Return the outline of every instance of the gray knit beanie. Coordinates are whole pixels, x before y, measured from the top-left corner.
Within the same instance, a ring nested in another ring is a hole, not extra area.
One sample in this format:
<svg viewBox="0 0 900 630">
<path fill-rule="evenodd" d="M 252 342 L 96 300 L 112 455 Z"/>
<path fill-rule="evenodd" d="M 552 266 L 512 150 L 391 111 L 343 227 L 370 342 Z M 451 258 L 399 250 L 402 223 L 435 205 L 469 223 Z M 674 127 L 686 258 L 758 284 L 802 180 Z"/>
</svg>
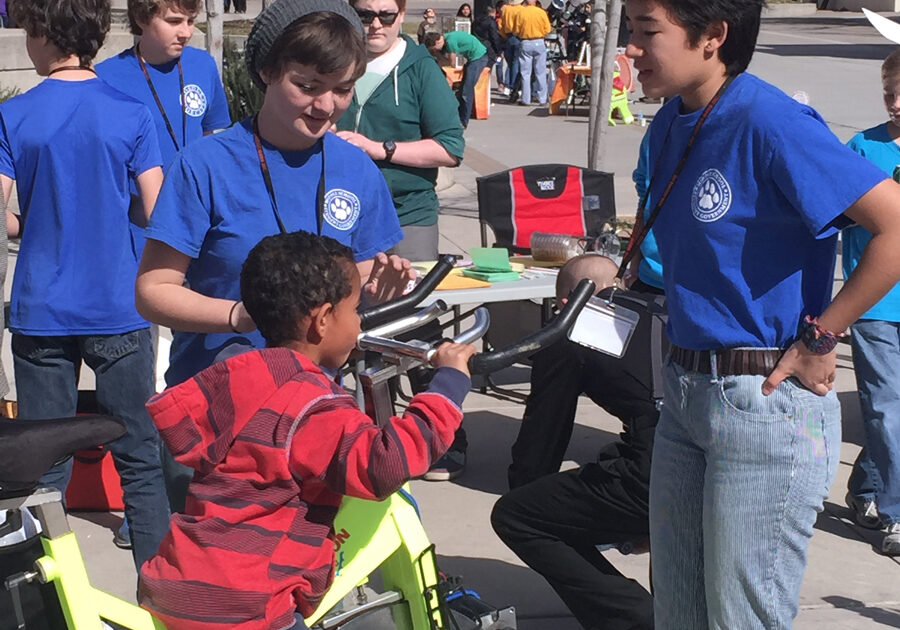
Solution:
<svg viewBox="0 0 900 630">
<path fill-rule="evenodd" d="M 259 70 L 277 38 L 294 22 L 307 15 L 319 12 L 330 12 L 345 18 L 365 38 L 365 29 L 356 12 L 346 0 L 277 0 L 271 4 L 256 18 L 245 46 L 245 61 L 252 80 L 264 92 L 266 87 L 259 74 Z"/>
</svg>

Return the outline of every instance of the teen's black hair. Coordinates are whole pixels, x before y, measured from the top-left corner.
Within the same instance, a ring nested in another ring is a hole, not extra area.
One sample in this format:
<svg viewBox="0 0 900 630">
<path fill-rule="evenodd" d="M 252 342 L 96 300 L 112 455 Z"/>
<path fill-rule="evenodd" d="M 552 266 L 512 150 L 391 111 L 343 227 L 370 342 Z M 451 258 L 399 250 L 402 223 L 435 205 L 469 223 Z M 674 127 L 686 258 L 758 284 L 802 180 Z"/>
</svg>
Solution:
<svg viewBox="0 0 900 630">
<path fill-rule="evenodd" d="M 101 46 L 110 27 L 110 0 L 9 0 L 8 11 L 10 18 L 31 37 L 45 37 L 65 55 L 77 55 L 81 66 L 89 67 Z"/>
<path fill-rule="evenodd" d="M 752 58 L 760 27 L 761 13 L 766 0 L 659 0 L 673 18 L 686 29 L 691 44 L 696 45 L 709 25 L 715 22 L 722 21 L 728 23 L 728 32 L 726 40 L 718 51 L 719 57 L 726 67 L 726 73 L 730 76 L 735 76 L 746 70 Z"/>
<path fill-rule="evenodd" d="M 242 267 L 240 281 L 242 302 L 270 348 L 297 339 L 299 322 L 315 308 L 327 303 L 335 305 L 350 295 L 352 288 L 350 271 L 354 264 L 352 249 L 331 238 L 300 231 L 278 235 L 265 237 L 252 249 Z"/>
</svg>

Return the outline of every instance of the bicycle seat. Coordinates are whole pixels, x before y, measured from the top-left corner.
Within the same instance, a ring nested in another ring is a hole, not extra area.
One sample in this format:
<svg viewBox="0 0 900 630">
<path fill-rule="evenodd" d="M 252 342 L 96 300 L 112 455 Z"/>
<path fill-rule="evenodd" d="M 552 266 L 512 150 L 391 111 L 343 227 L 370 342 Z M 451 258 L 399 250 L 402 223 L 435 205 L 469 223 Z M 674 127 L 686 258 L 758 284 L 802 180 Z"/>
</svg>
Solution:
<svg viewBox="0 0 900 630">
<path fill-rule="evenodd" d="M 13 420 L 0 422 L 0 498 L 10 498 L 29 494 L 37 486 L 42 475 L 54 465 L 77 451 L 113 441 L 123 436 L 126 430 L 124 424 L 116 418 L 105 415 L 82 415 L 78 417 L 42 420 Z"/>
</svg>

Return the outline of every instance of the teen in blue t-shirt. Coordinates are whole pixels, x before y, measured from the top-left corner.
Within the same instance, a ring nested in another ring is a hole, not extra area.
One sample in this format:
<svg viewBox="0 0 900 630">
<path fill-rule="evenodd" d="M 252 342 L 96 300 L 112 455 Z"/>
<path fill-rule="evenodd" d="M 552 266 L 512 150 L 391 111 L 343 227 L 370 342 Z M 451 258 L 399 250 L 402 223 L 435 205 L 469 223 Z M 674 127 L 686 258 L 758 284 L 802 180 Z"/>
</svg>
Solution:
<svg viewBox="0 0 900 630">
<path fill-rule="evenodd" d="M 137 568 L 154 553 L 168 528 L 168 510 L 159 458 L 159 436 L 143 405 L 154 392 L 154 359 L 148 323 L 135 311 L 134 293 L 137 262 L 129 240 L 129 190 L 133 180 L 142 199 L 141 221 L 148 219 L 162 179 L 161 162 L 151 117 L 145 106 L 97 79 L 90 65 L 109 25 L 109 4 L 101 13 L 96 2 L 83 0 L 61 3 L 45 0 L 13 3 L 14 18 L 25 28 L 27 51 L 39 75 L 49 77 L 36 87 L 0 105 L 0 183 L 5 198 L 16 184 L 22 218 L 7 213 L 10 234 L 22 237 L 12 288 L 10 329 L 20 418 L 31 419 L 71 417 L 76 413 L 78 371 L 83 362 L 94 370 L 99 411 L 121 417 L 127 423 L 127 435 L 109 445 L 122 483 L 126 514 L 133 527 L 133 556 Z M 41 483 L 65 491 L 72 468 L 71 460 L 47 472 Z"/>
<path fill-rule="evenodd" d="M 148 241 L 137 286 L 138 307 L 151 319 L 175 330 L 168 380 L 169 385 L 183 381 L 228 352 L 262 346 L 262 341 L 239 299 L 239 271 L 248 251 L 263 237 L 284 230 L 318 231 L 319 190 L 321 186 L 321 232 L 351 247 L 365 277 L 382 280 L 366 290 L 395 290 L 412 275 L 408 264 L 379 254 L 403 238 L 387 186 L 373 162 L 361 151 L 327 131 L 349 103 L 355 79 L 366 68 L 360 21 L 348 6 L 336 2 L 334 11 L 310 14 L 299 1 L 289 8 L 303 17 L 288 26 L 275 11 L 257 25 L 248 41 L 248 68 L 266 93 L 258 118 L 258 137 L 251 119 L 186 147 L 170 168 L 147 233 Z M 270 52 L 274 40 L 260 37 L 261 24 L 290 32 L 280 39 L 282 50 Z M 325 51 L 313 39 L 318 36 L 332 43 Z"/>
<path fill-rule="evenodd" d="M 838 141 L 815 112 L 745 72 L 757 38 L 763 1 L 699 0 L 625 0 L 631 38 L 625 54 L 632 58 L 646 96 L 675 96 L 655 116 L 650 133 L 650 199 L 662 206 L 654 227 L 662 263 L 672 348 L 666 367 L 665 399 L 655 438 L 650 493 L 650 519 L 656 629 L 790 627 L 795 616 L 811 531 L 835 474 L 840 448 L 840 407 L 833 389 L 837 336 L 900 279 L 900 187 Z M 852 219 L 874 233 L 857 270 L 831 300 L 837 231 Z M 683 158 L 683 169 L 665 196 Z"/>
<path fill-rule="evenodd" d="M 848 502 L 861 525 L 872 528 L 883 528 L 885 533 L 881 546 L 882 553 L 893 556 L 900 555 L 900 384 L 895 377 L 900 371 L 900 285 L 895 285 L 881 300 L 864 313 L 851 328 L 854 365 L 866 438 L 865 446 L 855 461 L 848 485 Z M 900 162 L 900 51 L 894 51 L 882 64 L 883 97 L 889 116 L 888 122 L 856 134 L 848 143 L 849 147 L 892 176 Z M 872 235 L 863 226 L 853 226 L 842 231 L 843 272 L 848 278 L 860 262 L 862 254 Z"/>
</svg>

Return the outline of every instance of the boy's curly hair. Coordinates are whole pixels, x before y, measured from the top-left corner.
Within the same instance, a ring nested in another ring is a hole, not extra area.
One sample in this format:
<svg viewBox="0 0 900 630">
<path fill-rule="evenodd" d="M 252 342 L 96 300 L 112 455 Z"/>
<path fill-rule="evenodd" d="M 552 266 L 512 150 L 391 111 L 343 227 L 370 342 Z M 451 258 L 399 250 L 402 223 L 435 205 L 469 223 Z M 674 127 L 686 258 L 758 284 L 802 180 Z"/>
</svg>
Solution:
<svg viewBox="0 0 900 630">
<path fill-rule="evenodd" d="M 103 43 L 110 26 L 110 0 L 10 0 L 8 7 L 9 15 L 31 37 L 44 37 L 66 55 L 77 55 L 81 66 L 89 66 Z"/>
<path fill-rule="evenodd" d="M 247 310 L 270 348 L 298 339 L 298 323 L 315 308 L 326 303 L 336 305 L 351 294 L 351 269 L 355 269 L 352 249 L 330 238 L 299 231 L 265 237 L 252 249 L 243 265 L 241 273 L 241 298 Z"/>
<path fill-rule="evenodd" d="M 171 7 L 191 16 L 197 16 L 201 9 L 201 0 L 128 0 L 127 11 L 130 31 L 134 35 L 142 35 L 140 24 L 148 24 L 153 17 L 167 7 Z"/>
</svg>

